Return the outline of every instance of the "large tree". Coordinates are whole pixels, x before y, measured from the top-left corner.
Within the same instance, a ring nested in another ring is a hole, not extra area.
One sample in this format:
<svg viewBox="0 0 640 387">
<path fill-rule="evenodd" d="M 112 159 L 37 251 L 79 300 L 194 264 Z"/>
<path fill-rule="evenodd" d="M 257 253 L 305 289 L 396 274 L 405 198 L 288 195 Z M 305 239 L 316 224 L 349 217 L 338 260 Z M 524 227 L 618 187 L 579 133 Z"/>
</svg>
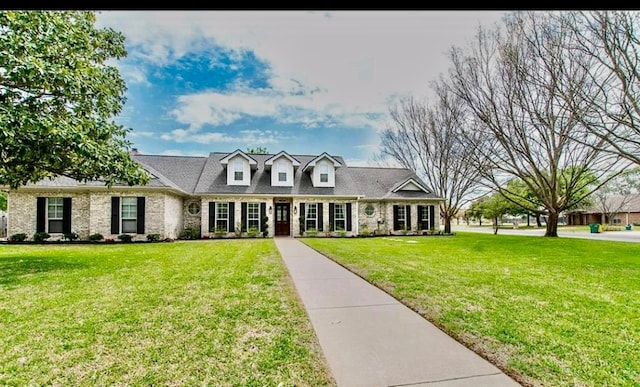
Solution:
<svg viewBox="0 0 640 387">
<path fill-rule="evenodd" d="M 435 82 L 431 85 L 435 96 L 432 105 L 409 96 L 400 101 L 399 105 L 389 109 L 393 124 L 381 133 L 381 151 L 377 158 L 389 157 L 404 167 L 415 170 L 426 184 L 427 188 L 437 196 L 445 199 L 440 206 L 440 214 L 444 222 L 444 233 L 451 233 L 451 221 L 462 207 L 476 197 L 480 188 L 480 176 L 476 168 L 468 161 L 469 156 L 461 140 L 460 132 L 463 126 L 468 124 L 460 107 L 461 102 L 441 84 Z"/>
<path fill-rule="evenodd" d="M 123 58 L 126 54 L 123 35 L 109 28 L 95 29 L 95 13 L 82 11 L 2 11 L 0 15 L 0 144 L 0 185 L 7 185 L 13 188 L 59 175 L 71 177 L 80 181 L 103 180 L 107 186 L 119 182 L 131 185 L 148 183 L 150 177 L 130 156 L 130 143 L 125 139 L 128 130 L 112 121 L 120 113 L 125 100 L 126 84 L 115 67 L 106 63 L 111 60 Z"/>
<path fill-rule="evenodd" d="M 592 82 L 593 59 L 587 55 L 577 55 L 567 49 L 579 39 L 572 25 L 564 19 L 552 18 L 548 12 L 513 12 L 504 19 L 504 32 L 498 25 L 494 28 L 479 28 L 476 38 L 467 48 L 451 48 L 452 67 L 449 73 L 452 91 L 461 98 L 465 106 L 477 119 L 479 125 L 465 132 L 468 151 L 475 156 L 476 163 L 490 163 L 490 168 L 479 169 L 495 191 L 512 195 L 517 192 L 507 192 L 506 182 L 514 178 L 522 180 L 534 196 L 530 199 L 523 197 L 521 203 L 529 211 L 534 213 L 542 210 L 547 219 L 545 236 L 556 237 L 558 220 L 562 211 L 573 207 L 596 189 L 625 168 L 618 155 L 598 151 L 604 140 L 585 131 L 583 117 L 592 113 L 593 105 L 586 103 L 573 103 L 572 95 L 597 93 L 597 85 Z"/>
</svg>

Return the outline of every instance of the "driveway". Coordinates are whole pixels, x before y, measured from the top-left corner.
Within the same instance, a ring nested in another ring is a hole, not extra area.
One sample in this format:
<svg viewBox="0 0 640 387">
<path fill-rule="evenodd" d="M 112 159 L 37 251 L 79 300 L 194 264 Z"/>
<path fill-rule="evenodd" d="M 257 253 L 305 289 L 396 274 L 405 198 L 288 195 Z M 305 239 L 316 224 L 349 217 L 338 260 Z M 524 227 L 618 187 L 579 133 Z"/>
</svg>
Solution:
<svg viewBox="0 0 640 387">
<path fill-rule="evenodd" d="M 559 228 L 558 237 L 580 238 L 584 239 L 601 240 L 628 242 L 633 242 L 640 243 L 640 231 L 636 230 L 624 231 L 612 231 L 597 233 L 592 233 L 588 231 L 581 231 L 563 230 Z M 497 235 L 516 235 L 539 236 L 543 236 L 545 232 L 545 228 L 538 228 L 534 229 L 500 229 Z M 452 228 L 453 232 L 463 232 L 494 233 L 491 227 L 468 226 L 461 224 L 460 225 L 452 224 Z"/>
</svg>

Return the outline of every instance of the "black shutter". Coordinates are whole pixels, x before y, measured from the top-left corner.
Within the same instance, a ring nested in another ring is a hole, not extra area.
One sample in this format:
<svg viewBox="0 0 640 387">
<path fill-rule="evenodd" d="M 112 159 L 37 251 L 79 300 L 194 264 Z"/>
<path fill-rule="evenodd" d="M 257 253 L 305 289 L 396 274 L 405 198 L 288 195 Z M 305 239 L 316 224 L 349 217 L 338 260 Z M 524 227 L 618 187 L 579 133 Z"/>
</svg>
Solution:
<svg viewBox="0 0 640 387">
<path fill-rule="evenodd" d="M 411 230 L 411 207 L 410 205 L 406 205 L 406 226 L 406 230 Z"/>
<path fill-rule="evenodd" d="M 266 210 L 266 202 L 262 202 L 261 204 L 260 202 L 260 231 L 263 232 L 266 230 L 266 226 L 267 222 L 266 221 L 267 217 Z"/>
<path fill-rule="evenodd" d="M 435 228 L 435 206 L 431 205 L 429 211 L 430 211 L 429 220 L 429 229 Z"/>
<path fill-rule="evenodd" d="M 111 198 L 111 234 L 120 234 L 120 197 L 115 196 Z"/>
<path fill-rule="evenodd" d="M 398 205 L 393 205 L 393 229 L 394 231 L 402 229 L 401 228 L 398 219 Z"/>
<path fill-rule="evenodd" d="M 72 199 L 71 197 L 66 197 L 64 198 L 63 199 L 63 227 L 62 229 L 63 233 L 71 233 L 71 229 Z"/>
<path fill-rule="evenodd" d="M 227 232 L 230 232 L 235 230 L 235 202 L 229 202 L 228 205 L 228 223 Z"/>
<path fill-rule="evenodd" d="M 247 231 L 247 202 L 241 202 L 241 231 L 243 232 Z"/>
<path fill-rule="evenodd" d="M 137 197 L 137 234 L 144 234 L 145 232 L 145 197 Z"/>
<path fill-rule="evenodd" d="M 305 207 L 305 203 L 300 203 L 299 206 L 299 217 L 298 217 L 300 233 L 302 234 L 306 229 L 306 218 Z M 303 220 L 300 219 L 302 218 Z"/>
<path fill-rule="evenodd" d="M 209 232 L 214 232 L 215 230 L 215 202 L 209 202 Z"/>
<path fill-rule="evenodd" d="M 352 213 L 351 215 L 352 209 L 352 205 L 351 203 L 347 203 L 346 206 L 346 231 L 351 231 L 352 229 Z"/>
<path fill-rule="evenodd" d="M 317 203 L 317 226 L 318 231 L 324 231 L 323 212 L 323 204 L 321 203 Z"/>
<path fill-rule="evenodd" d="M 46 198 L 44 197 L 37 197 L 37 211 L 36 228 L 36 232 L 43 232 L 45 231 L 46 211 Z"/>
<path fill-rule="evenodd" d="M 334 231 L 336 228 L 334 222 L 334 203 L 329 203 L 329 221 L 330 227 L 329 231 Z"/>
</svg>

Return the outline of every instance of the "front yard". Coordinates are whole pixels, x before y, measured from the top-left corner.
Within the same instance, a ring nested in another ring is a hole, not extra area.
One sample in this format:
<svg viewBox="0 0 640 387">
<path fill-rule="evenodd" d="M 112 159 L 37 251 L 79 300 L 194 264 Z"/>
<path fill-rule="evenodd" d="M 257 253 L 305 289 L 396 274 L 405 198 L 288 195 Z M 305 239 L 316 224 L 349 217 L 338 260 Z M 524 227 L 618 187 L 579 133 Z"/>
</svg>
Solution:
<svg viewBox="0 0 640 387">
<path fill-rule="evenodd" d="M 526 385 L 571 386 L 640 386 L 640 244 L 634 243 L 595 241 L 581 239 L 496 235 L 460 232 L 450 237 L 419 237 L 300 239 L 387 291 Z"/>
<path fill-rule="evenodd" d="M 231 241 L 198 241 L 148 244 L 62 245 L 0 245 L 0 385 L 205 385 L 228 386 L 318 386 L 334 384 L 310 325 L 272 240 L 235 240 Z"/>
</svg>

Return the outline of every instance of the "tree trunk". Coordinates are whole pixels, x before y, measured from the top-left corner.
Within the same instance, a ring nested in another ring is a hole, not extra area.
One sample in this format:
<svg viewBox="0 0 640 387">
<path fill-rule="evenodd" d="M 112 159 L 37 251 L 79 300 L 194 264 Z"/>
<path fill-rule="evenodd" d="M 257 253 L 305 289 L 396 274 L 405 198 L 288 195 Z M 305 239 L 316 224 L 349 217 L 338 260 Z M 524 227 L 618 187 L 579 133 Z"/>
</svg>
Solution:
<svg viewBox="0 0 640 387">
<path fill-rule="evenodd" d="M 498 224 L 498 218 L 496 218 L 498 217 L 494 218 L 493 224 L 494 228 L 494 235 L 497 235 L 499 227 Z"/>
<path fill-rule="evenodd" d="M 527 214 L 527 227 L 530 227 L 530 214 Z"/>
<path fill-rule="evenodd" d="M 445 215 L 444 218 L 445 227 L 444 228 L 444 233 L 446 234 L 450 234 L 451 232 L 451 217 Z"/>
<path fill-rule="evenodd" d="M 546 228 L 545 237 L 558 237 L 557 231 L 558 229 L 558 224 L 559 214 L 556 212 L 549 211 L 547 221 Z"/>
<path fill-rule="evenodd" d="M 541 220 L 541 216 L 540 214 L 536 214 L 536 219 L 537 227 L 542 227 Z"/>
</svg>

